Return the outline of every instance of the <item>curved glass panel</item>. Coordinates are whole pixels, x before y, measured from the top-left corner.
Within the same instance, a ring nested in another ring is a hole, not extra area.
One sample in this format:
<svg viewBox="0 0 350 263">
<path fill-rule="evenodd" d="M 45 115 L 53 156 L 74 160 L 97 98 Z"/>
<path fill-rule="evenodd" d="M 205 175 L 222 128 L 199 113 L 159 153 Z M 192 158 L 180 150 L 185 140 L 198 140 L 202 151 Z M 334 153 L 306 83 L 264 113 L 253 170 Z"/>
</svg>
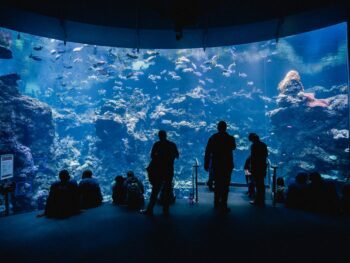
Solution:
<svg viewBox="0 0 350 263">
<path fill-rule="evenodd" d="M 245 183 L 243 165 L 249 154 L 250 144 L 247 138 L 250 132 L 255 132 L 268 144 L 271 162 L 279 165 L 278 175 L 290 179 L 300 170 L 310 171 L 319 170 L 324 177 L 342 180 L 349 174 L 349 128 L 347 51 L 346 24 L 340 24 L 328 28 L 281 39 L 236 46 L 201 49 L 161 50 L 141 50 L 96 46 L 54 40 L 11 31 L 6 29 L 0 29 L 0 117 L 1 123 L 0 154 L 14 154 L 14 173 L 17 189 L 12 203 L 14 210 L 21 211 L 42 208 L 51 183 L 56 180 L 59 169 L 68 169 L 73 177 L 79 180 L 84 169 L 91 169 L 100 183 L 106 201 L 111 197 L 111 185 L 116 175 L 125 175 L 128 170 L 133 170 L 144 182 L 149 194 L 149 188 L 145 168 L 150 160 L 150 151 L 159 129 L 166 129 L 170 139 L 176 143 L 180 152 L 180 159 L 175 162 L 175 192 L 179 198 L 188 196 L 191 189 L 194 159 L 200 162 L 199 181 L 206 181 L 208 176 L 202 167 L 205 147 L 209 136 L 216 132 L 216 125 L 219 120 L 227 120 L 228 132 L 236 137 L 237 147 L 234 153 L 235 167 L 231 182 Z"/>
</svg>

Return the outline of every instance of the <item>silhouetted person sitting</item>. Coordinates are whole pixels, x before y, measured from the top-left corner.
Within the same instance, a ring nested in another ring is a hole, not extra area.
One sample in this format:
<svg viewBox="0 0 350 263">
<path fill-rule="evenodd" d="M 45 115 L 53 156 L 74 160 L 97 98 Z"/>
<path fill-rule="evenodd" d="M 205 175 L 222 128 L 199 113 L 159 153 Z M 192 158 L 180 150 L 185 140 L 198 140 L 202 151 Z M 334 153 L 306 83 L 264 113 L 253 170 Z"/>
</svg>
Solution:
<svg viewBox="0 0 350 263">
<path fill-rule="evenodd" d="M 251 158 L 251 171 L 253 179 L 255 183 L 256 191 L 255 200 L 250 203 L 261 206 L 265 206 L 265 186 L 264 181 L 266 176 L 268 151 L 267 149 L 267 145 L 261 141 L 258 135 L 254 133 L 249 133 L 248 139 L 252 142 L 250 158 Z"/>
<path fill-rule="evenodd" d="M 92 178 L 92 174 L 93 175 L 91 170 L 85 170 L 82 175 L 82 179 L 80 182 L 78 187 L 79 189 L 80 202 L 81 208 L 86 209 L 96 207 L 102 204 L 103 197 L 102 196 L 100 187 L 98 181 L 94 178 Z"/>
<path fill-rule="evenodd" d="M 147 170 L 151 176 L 150 178 L 152 186 L 152 190 L 149 203 L 147 209 L 141 211 L 141 213 L 148 215 L 153 215 L 153 209 L 162 186 L 163 184 L 164 190 L 164 196 L 166 197 L 163 204 L 163 212 L 166 216 L 169 212 L 169 199 L 174 173 L 174 160 L 179 158 L 179 153 L 177 148 L 175 144 L 167 139 L 167 135 L 164 130 L 160 130 L 158 134 L 159 140 L 153 145 L 151 153 L 151 161 L 150 165 Z"/>
<path fill-rule="evenodd" d="M 340 205 L 339 202 L 339 198 L 336 191 L 335 184 L 330 181 L 324 181 L 321 176 L 318 172 L 313 172 L 309 174 L 310 182 L 308 192 L 309 199 L 308 206 L 309 204 L 309 209 L 315 212 L 329 213 L 333 214 L 339 212 Z"/>
<path fill-rule="evenodd" d="M 335 182 L 331 180 L 327 181 L 326 179 L 325 183 L 326 191 L 326 200 L 325 211 L 326 213 L 335 214 L 340 212 L 340 199 L 337 192 Z"/>
<path fill-rule="evenodd" d="M 278 177 L 280 178 L 277 178 L 276 187 L 277 187 L 276 192 L 276 202 L 281 203 L 283 203 L 285 200 L 285 183 L 283 178 L 282 177 Z"/>
<path fill-rule="evenodd" d="M 342 210 L 344 214 L 350 215 L 350 183 L 348 183 L 344 185 L 342 189 L 342 193 L 341 204 Z"/>
<path fill-rule="evenodd" d="M 253 178 L 251 172 L 251 160 L 250 155 L 246 160 L 244 166 L 244 170 L 246 181 L 248 188 L 248 196 L 251 198 L 253 198 L 255 194 L 255 186 Z"/>
<path fill-rule="evenodd" d="M 126 200 L 126 191 L 124 183 L 125 179 L 123 176 L 120 175 L 115 177 L 115 181 L 112 187 L 112 199 L 114 204 L 120 205 L 125 204 Z"/>
<path fill-rule="evenodd" d="M 75 180 L 70 180 L 70 176 L 68 170 L 62 170 L 59 174 L 60 181 L 55 182 L 51 186 L 48 198 L 46 203 L 45 212 L 38 216 L 46 216 L 51 217 L 62 218 L 70 216 L 79 213 L 79 201 L 78 186 Z"/>
<path fill-rule="evenodd" d="M 325 185 L 321 176 L 318 172 L 313 172 L 309 174 L 310 183 L 308 189 L 308 198 L 309 196 L 308 205 L 309 209 L 316 212 L 323 212 L 325 208 L 326 198 L 326 189 Z"/>
<path fill-rule="evenodd" d="M 286 206 L 289 208 L 303 209 L 307 208 L 308 196 L 308 183 L 307 185 L 308 178 L 308 174 L 303 172 L 301 172 L 296 175 L 294 183 L 290 185 L 289 185 L 286 198 Z"/>
<path fill-rule="evenodd" d="M 205 152 L 204 163 L 204 169 L 209 172 L 210 162 L 214 178 L 215 185 L 214 192 L 214 208 L 219 209 L 224 212 L 229 212 L 230 210 L 227 205 L 230 181 L 231 181 L 231 174 L 234 167 L 233 156 L 233 152 L 236 148 L 235 138 L 226 132 L 227 126 L 226 122 L 220 121 L 217 126 L 218 132 L 211 136 L 208 141 Z"/>
<path fill-rule="evenodd" d="M 126 190 L 126 203 L 129 209 L 140 209 L 144 204 L 144 187 L 143 185 L 134 174 L 131 170 L 127 172 L 127 177 L 124 183 L 124 187 Z"/>
</svg>

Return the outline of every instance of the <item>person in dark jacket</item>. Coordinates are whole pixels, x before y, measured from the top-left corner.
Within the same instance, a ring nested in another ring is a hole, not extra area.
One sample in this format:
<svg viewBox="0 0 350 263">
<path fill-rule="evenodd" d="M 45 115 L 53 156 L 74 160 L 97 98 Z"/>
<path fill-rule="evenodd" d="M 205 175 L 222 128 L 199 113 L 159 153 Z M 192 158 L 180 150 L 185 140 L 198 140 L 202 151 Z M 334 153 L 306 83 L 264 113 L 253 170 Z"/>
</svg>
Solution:
<svg viewBox="0 0 350 263">
<path fill-rule="evenodd" d="M 81 208 L 86 209 L 96 207 L 102 204 L 103 197 L 102 196 L 100 187 L 98 181 L 94 178 L 92 178 L 92 174 L 93 175 L 91 170 L 85 170 L 82 175 L 82 179 L 80 182 L 78 187 L 79 189 L 80 202 Z"/>
<path fill-rule="evenodd" d="M 166 131 L 160 130 L 158 134 L 159 140 L 153 146 L 151 152 L 151 166 L 148 170 L 152 171 L 152 190 L 149 203 L 147 209 L 141 211 L 141 213 L 148 215 L 153 215 L 153 208 L 156 203 L 158 195 L 163 185 L 165 199 L 163 203 L 163 212 L 166 216 L 169 212 L 169 200 L 172 184 L 174 173 L 174 163 L 175 159 L 179 158 L 179 153 L 176 144 L 168 140 L 167 137 Z"/>
<path fill-rule="evenodd" d="M 255 200 L 250 203 L 261 206 L 265 206 L 265 186 L 264 181 L 266 176 L 268 151 L 267 146 L 264 142 L 260 141 L 260 139 L 258 135 L 254 133 L 249 133 L 248 139 L 252 142 L 250 158 L 251 158 L 251 171 L 253 179 L 255 183 L 256 189 L 256 193 Z"/>
<path fill-rule="evenodd" d="M 127 177 L 124 183 L 124 189 L 126 189 L 126 203 L 129 209 L 140 209 L 144 204 L 144 187 L 142 183 L 135 175 L 133 171 L 128 171 L 127 173 Z"/>
<path fill-rule="evenodd" d="M 215 183 L 214 194 L 214 209 L 220 209 L 224 212 L 229 212 L 229 209 L 227 205 L 230 181 L 231 181 L 231 174 L 234 167 L 233 156 L 233 152 L 236 148 L 235 138 L 226 132 L 227 126 L 226 122 L 220 121 L 217 126 L 218 132 L 211 136 L 208 141 L 205 152 L 204 163 L 204 169 L 209 172 L 210 164 L 212 169 Z"/>
<path fill-rule="evenodd" d="M 112 187 L 112 199 L 114 204 L 119 205 L 125 204 L 126 200 L 126 190 L 124 184 L 125 180 L 126 180 L 123 176 L 119 175 L 115 177 L 114 181 L 115 181 Z"/>
<path fill-rule="evenodd" d="M 62 218 L 70 216 L 79 213 L 79 201 L 78 186 L 75 180 L 70 180 L 70 176 L 68 170 L 63 170 L 59 172 L 59 177 L 60 181 L 55 182 L 51 185 L 49 195 L 46 203 L 45 212 L 42 214 L 38 215 L 38 217 L 44 216 L 51 217 Z"/>
<path fill-rule="evenodd" d="M 286 198 L 286 205 L 288 208 L 305 209 L 307 208 L 308 200 L 308 174 L 304 172 L 299 172 L 295 178 L 294 182 L 290 185 L 289 185 Z"/>
</svg>

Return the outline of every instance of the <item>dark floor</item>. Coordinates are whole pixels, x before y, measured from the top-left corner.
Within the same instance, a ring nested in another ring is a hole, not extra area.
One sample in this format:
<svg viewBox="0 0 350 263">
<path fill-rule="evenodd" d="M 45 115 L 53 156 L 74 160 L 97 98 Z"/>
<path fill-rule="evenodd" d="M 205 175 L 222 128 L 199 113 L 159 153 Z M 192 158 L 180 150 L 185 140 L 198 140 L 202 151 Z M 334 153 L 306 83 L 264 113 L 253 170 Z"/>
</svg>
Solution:
<svg viewBox="0 0 350 263">
<path fill-rule="evenodd" d="M 172 208 L 169 218 L 162 216 L 160 207 L 156 209 L 154 217 L 150 218 L 106 203 L 101 207 L 83 212 L 81 215 L 62 220 L 35 218 L 36 213 L 32 213 L 0 218 L 0 262 L 169 262 L 259 262 L 350 262 L 350 218 L 319 215 L 301 211 L 288 210 L 282 207 L 273 207 L 269 204 L 264 208 L 253 207 L 247 203 L 247 199 L 242 188 L 232 188 L 230 195 L 230 206 L 232 210 L 229 215 L 221 215 L 214 212 L 212 206 L 212 194 L 200 189 L 200 204 L 192 205 L 181 199 Z"/>
</svg>

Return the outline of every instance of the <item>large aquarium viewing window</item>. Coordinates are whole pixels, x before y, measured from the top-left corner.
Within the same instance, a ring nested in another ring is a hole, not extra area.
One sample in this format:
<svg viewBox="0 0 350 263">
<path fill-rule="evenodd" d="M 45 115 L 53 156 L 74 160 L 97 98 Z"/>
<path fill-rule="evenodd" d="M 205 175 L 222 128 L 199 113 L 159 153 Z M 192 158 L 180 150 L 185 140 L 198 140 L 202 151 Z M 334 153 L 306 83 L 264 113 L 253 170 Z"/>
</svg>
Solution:
<svg viewBox="0 0 350 263">
<path fill-rule="evenodd" d="M 235 168 L 232 177 L 232 182 L 245 183 L 243 167 L 250 150 L 248 134 L 255 131 L 268 146 L 270 162 L 278 165 L 278 175 L 288 180 L 300 171 L 319 171 L 325 179 L 345 180 L 349 175 L 349 134 L 347 25 L 343 23 L 322 29 L 280 39 L 242 45 L 201 49 L 155 50 L 142 50 L 88 45 L 55 40 L 0 28 L 0 154 L 14 154 L 14 179 L 18 184 L 12 200 L 13 211 L 24 211 L 43 207 L 51 183 L 56 180 L 59 169 L 68 169 L 75 180 L 80 180 L 83 169 L 91 169 L 101 185 L 105 201 L 111 197 L 111 185 L 116 175 L 125 175 L 129 169 L 145 182 L 146 189 L 150 190 L 145 169 L 150 161 L 150 151 L 160 129 L 166 130 L 170 139 L 176 143 L 181 156 L 175 163 L 174 193 L 180 198 L 188 196 L 191 188 L 192 167 L 197 158 L 200 164 L 199 180 L 205 182 L 208 176 L 203 167 L 204 150 L 208 139 L 216 130 L 217 121 L 227 120 L 229 133 L 235 135 L 237 146 L 234 155 Z"/>
</svg>

